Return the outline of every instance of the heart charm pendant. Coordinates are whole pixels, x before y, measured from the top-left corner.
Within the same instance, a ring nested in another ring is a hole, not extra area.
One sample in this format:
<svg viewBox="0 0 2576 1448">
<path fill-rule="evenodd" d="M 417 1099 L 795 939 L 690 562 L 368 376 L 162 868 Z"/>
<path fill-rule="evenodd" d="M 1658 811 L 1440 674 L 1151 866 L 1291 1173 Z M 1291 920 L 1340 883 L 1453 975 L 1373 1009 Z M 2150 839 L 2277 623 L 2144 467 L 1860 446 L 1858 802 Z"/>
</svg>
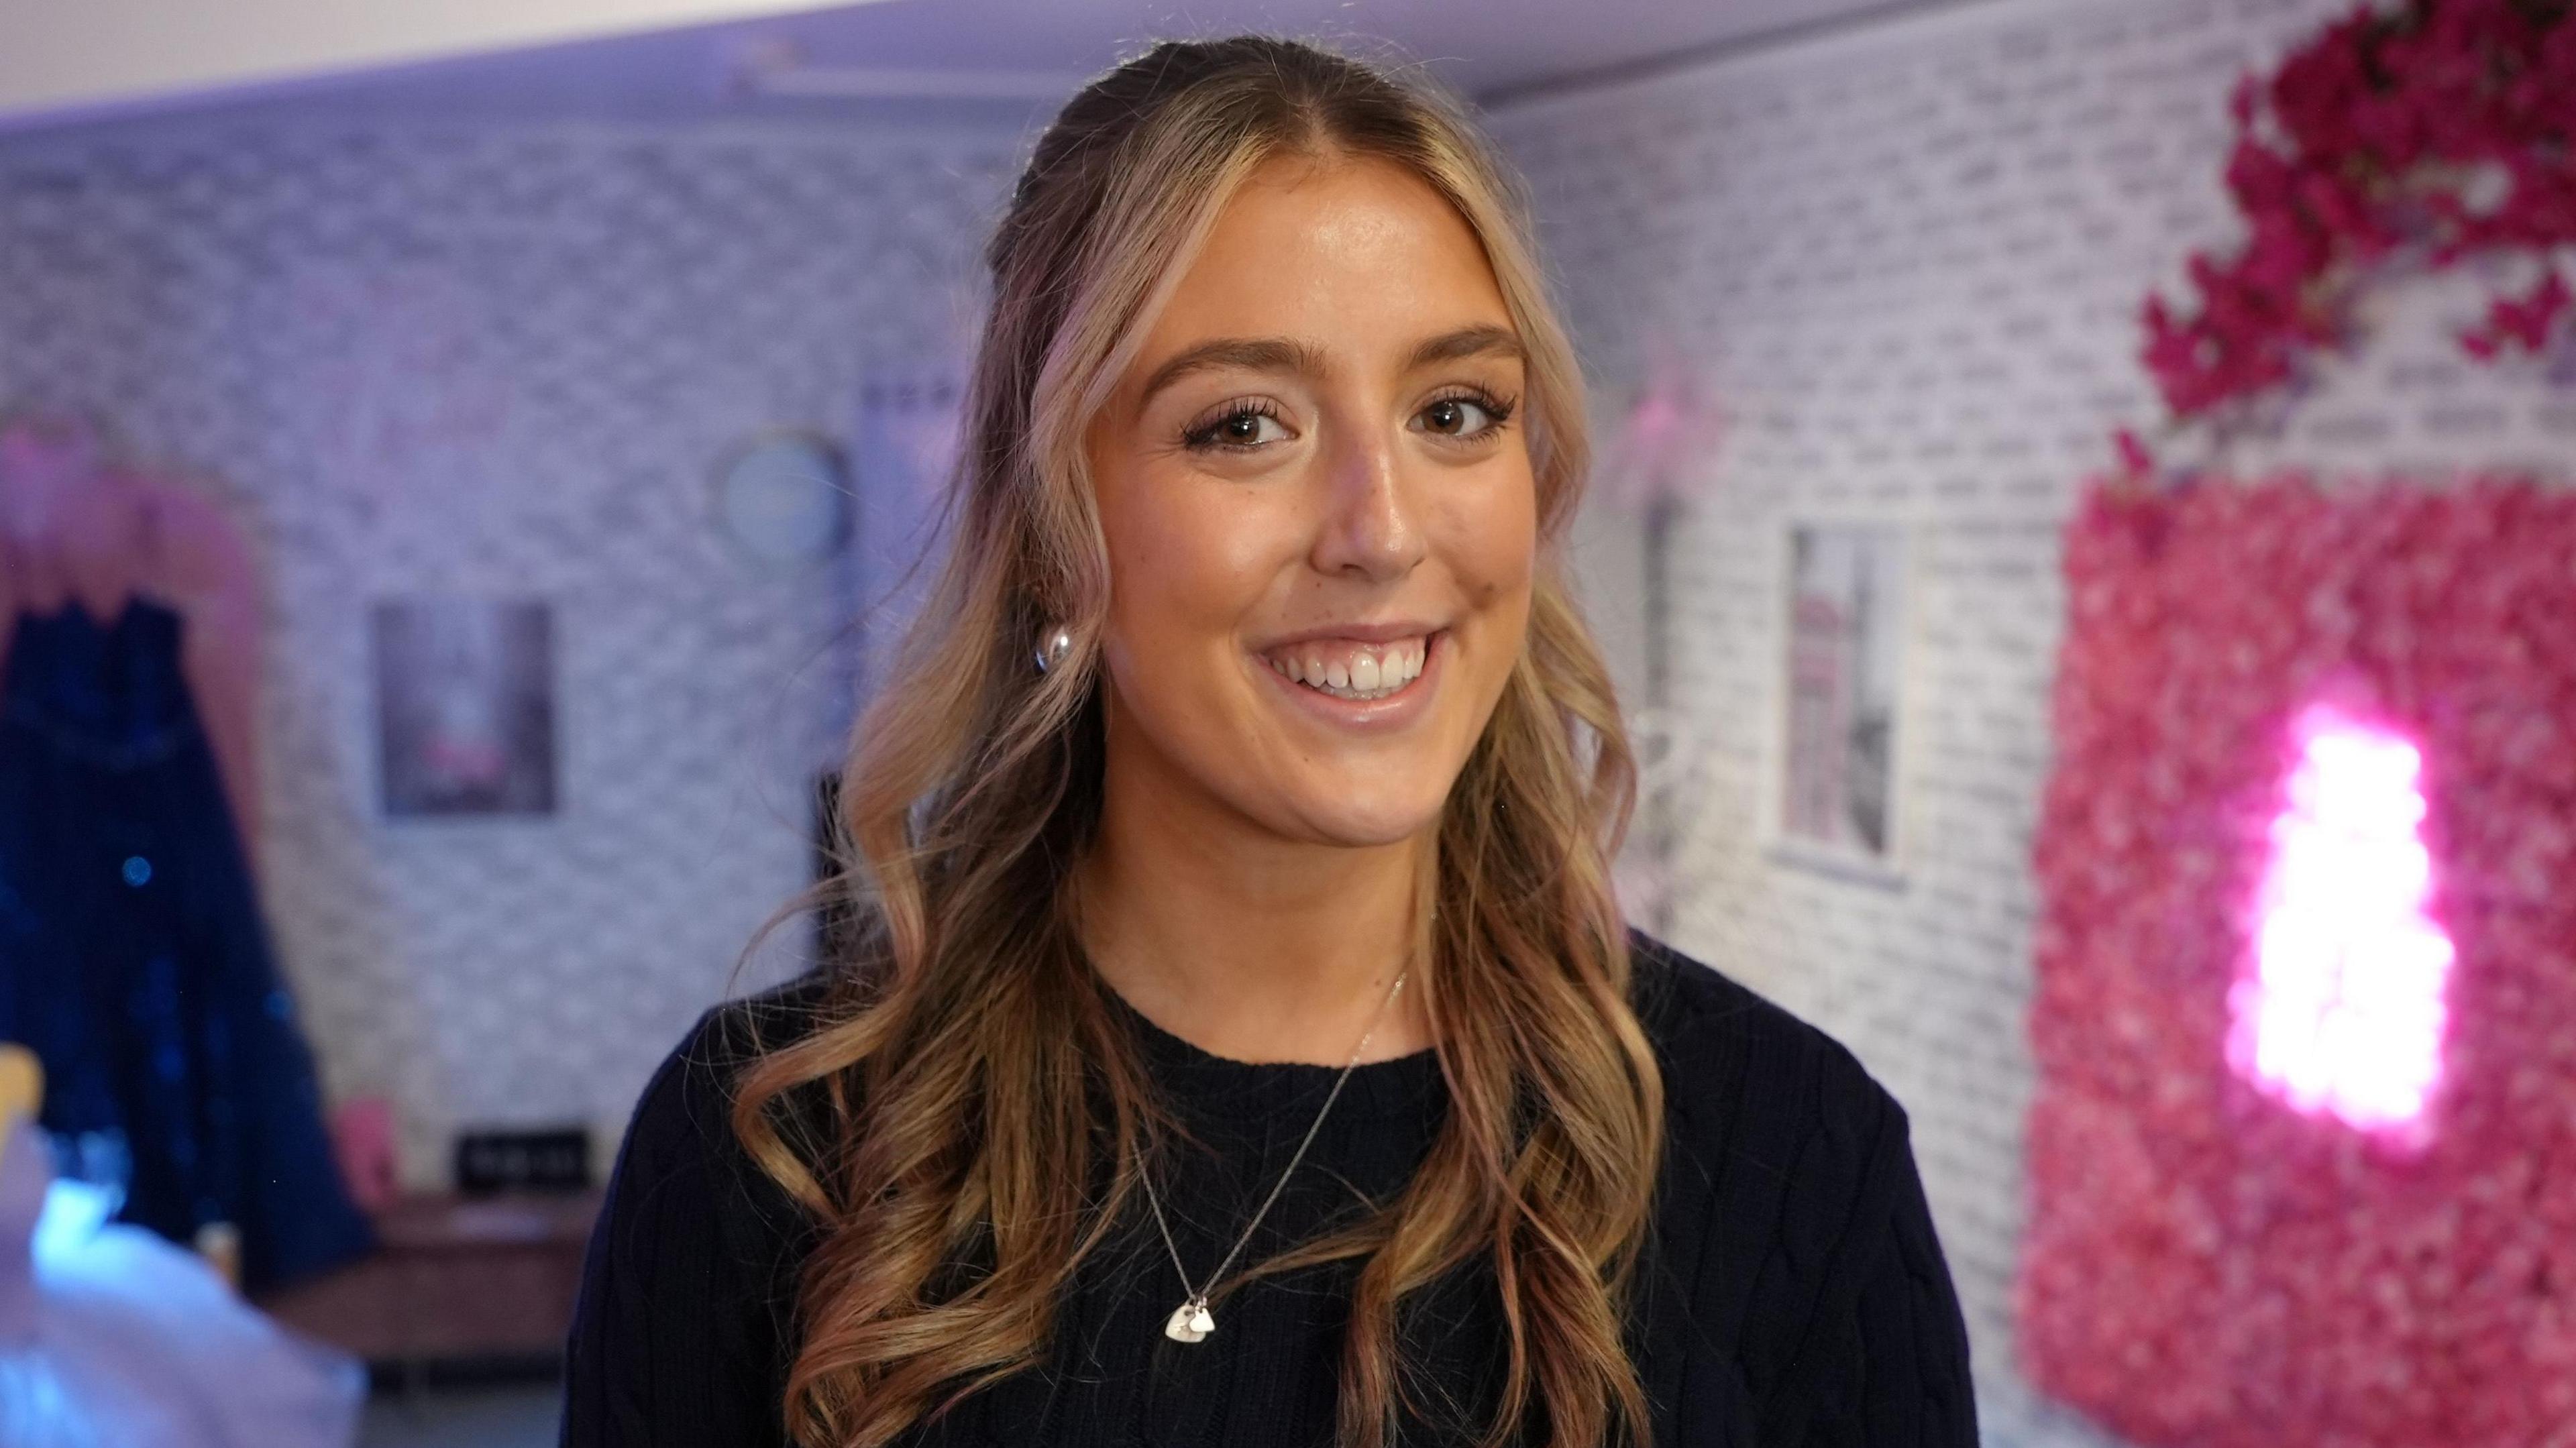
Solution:
<svg viewBox="0 0 2576 1448">
<path fill-rule="evenodd" d="M 1201 1299 L 1194 1299 L 1177 1307 L 1166 1322 L 1165 1333 L 1169 1339 L 1186 1343 L 1197 1343 L 1213 1332 L 1215 1325 L 1212 1315 Z"/>
</svg>

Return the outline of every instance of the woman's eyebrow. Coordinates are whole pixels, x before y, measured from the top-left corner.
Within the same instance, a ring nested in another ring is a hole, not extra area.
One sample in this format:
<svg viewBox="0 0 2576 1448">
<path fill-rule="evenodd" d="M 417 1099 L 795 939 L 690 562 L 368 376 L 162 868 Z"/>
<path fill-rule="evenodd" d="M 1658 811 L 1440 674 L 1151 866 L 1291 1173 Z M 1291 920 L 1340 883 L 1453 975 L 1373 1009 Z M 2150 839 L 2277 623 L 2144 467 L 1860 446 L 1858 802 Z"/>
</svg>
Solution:
<svg viewBox="0 0 2576 1448">
<path fill-rule="evenodd" d="M 1466 357 L 1491 354 L 1526 361 L 1526 353 L 1515 331 L 1507 327 L 1490 324 L 1478 324 L 1433 337 L 1417 345 L 1406 364 L 1407 371 L 1438 363 Z"/>
<path fill-rule="evenodd" d="M 1319 379 L 1328 371 L 1322 351 L 1308 343 L 1286 338 L 1220 338 L 1189 347 L 1166 361 L 1150 376 L 1139 395 L 1139 407 L 1168 386 L 1198 372 L 1231 368 L 1286 372 Z"/>
<path fill-rule="evenodd" d="M 1322 348 L 1291 338 L 1218 338 L 1190 347 L 1168 359 L 1151 374 L 1139 395 L 1139 407 L 1167 387 L 1195 373 L 1230 368 L 1291 373 L 1309 378 L 1322 378 L 1328 370 Z M 1512 328 L 1480 323 L 1429 338 L 1416 345 L 1406 360 L 1405 371 L 1471 356 L 1494 354 L 1525 360 L 1525 350 Z"/>
</svg>

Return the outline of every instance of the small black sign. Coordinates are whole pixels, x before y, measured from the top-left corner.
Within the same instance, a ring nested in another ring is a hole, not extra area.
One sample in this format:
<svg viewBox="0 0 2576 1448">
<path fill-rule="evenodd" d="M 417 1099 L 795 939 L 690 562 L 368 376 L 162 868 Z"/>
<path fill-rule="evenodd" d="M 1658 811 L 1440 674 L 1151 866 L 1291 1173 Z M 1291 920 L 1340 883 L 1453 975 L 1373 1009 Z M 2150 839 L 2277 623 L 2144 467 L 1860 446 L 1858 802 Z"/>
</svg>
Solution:
<svg viewBox="0 0 2576 1448">
<path fill-rule="evenodd" d="M 468 1195 L 481 1195 L 513 1190 L 580 1192 L 591 1185 L 589 1132 L 584 1126 L 533 1130 L 499 1130 L 462 1133 L 456 1147 L 456 1176 L 459 1190 Z"/>
</svg>

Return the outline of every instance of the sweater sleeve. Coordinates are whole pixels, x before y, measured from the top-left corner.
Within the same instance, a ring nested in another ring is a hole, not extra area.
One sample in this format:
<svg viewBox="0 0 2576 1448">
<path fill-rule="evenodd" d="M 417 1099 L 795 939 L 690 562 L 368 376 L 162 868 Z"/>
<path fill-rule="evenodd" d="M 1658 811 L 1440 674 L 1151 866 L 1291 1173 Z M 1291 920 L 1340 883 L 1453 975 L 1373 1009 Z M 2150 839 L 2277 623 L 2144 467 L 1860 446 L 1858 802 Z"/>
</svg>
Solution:
<svg viewBox="0 0 2576 1448">
<path fill-rule="evenodd" d="M 790 1204 L 756 1169 L 730 1133 L 721 1043 L 727 1035 L 721 1011 L 710 1014 L 652 1078 L 627 1131 L 589 1247 L 567 1354 L 562 1448 L 678 1448 L 717 1443 L 757 1448 L 786 1443 L 780 1420 Z"/>
<path fill-rule="evenodd" d="M 1790 1439 L 1809 1448 L 1972 1448 L 1978 1440 L 1964 1321 L 1911 1150 L 1907 1117 L 1893 1098 L 1873 1089 L 1877 1118 L 1857 1200 L 1861 1203 L 1827 1268 L 1807 1351 L 1800 1354 L 1809 1397 L 1804 1432 Z"/>
</svg>

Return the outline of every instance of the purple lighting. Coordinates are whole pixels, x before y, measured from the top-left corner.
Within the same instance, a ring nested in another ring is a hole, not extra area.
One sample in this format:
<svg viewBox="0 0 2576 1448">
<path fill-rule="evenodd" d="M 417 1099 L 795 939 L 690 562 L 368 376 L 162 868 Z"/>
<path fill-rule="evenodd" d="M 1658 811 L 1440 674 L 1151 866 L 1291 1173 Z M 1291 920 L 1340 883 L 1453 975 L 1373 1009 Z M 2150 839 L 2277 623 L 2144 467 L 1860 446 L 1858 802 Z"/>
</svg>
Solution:
<svg viewBox="0 0 2576 1448">
<path fill-rule="evenodd" d="M 2444 990 L 2455 947 L 2426 911 L 2431 891 L 2431 857 L 2418 832 L 2428 810 L 2420 785 L 2422 754 L 2405 738 L 2319 706 L 2298 722 L 2301 759 L 2289 782 L 2286 804 L 2271 826 L 2272 857 L 2260 892 L 2253 960 L 2230 994 L 2233 1024 L 2227 1052 L 2234 1069 L 2302 1113 L 2331 1114 L 2356 1129 L 2420 1144 L 2425 1107 L 2439 1079 L 2446 1018 Z"/>
</svg>

